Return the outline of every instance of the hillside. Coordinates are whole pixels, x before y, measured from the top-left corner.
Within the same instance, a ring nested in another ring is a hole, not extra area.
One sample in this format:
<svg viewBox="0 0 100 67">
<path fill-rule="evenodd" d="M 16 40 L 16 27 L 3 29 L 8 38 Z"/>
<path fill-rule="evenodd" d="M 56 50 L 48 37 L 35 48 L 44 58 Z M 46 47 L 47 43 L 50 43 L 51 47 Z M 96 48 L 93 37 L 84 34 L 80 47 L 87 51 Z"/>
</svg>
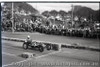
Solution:
<svg viewBox="0 0 100 67">
<path fill-rule="evenodd" d="M 64 16 L 68 15 L 66 14 L 68 13 L 62 10 L 60 10 L 59 13 L 60 15 Z"/>
<path fill-rule="evenodd" d="M 28 4 L 23 2 L 23 3 L 19 3 L 19 2 L 13 3 L 13 6 L 14 8 L 13 9 L 14 9 L 14 19 L 16 22 L 22 22 L 24 18 L 25 19 L 26 18 L 26 19 L 31 19 L 32 17 L 31 16 L 28 16 L 29 14 L 34 14 L 35 15 L 35 14 L 39 14 L 38 10 L 37 10 L 30 5 Z M 4 6 L 7 8 L 3 9 L 3 10 L 6 10 L 6 12 L 3 13 L 3 15 L 5 15 L 4 17 L 6 18 L 7 20 L 10 20 L 12 16 L 12 3 L 4 3 Z M 2 7 L 3 8 L 3 7 Z M 6 14 L 6 15 L 5 15 Z"/>
<path fill-rule="evenodd" d="M 86 17 L 87 19 L 100 20 L 97 18 L 99 18 L 98 14 L 99 16 L 99 12 L 100 10 L 98 10 L 96 11 L 90 8 L 86 7 L 78 6 L 74 6 L 74 15 L 81 17 Z"/>
<path fill-rule="evenodd" d="M 95 20 L 93 21 L 98 21 L 100 16 L 99 15 L 100 10 L 94 10 L 88 7 L 81 6 L 79 5 L 75 5 L 74 8 L 74 16 L 83 17 L 84 17 L 90 20 L 91 19 Z M 45 11 L 41 14 L 45 16 L 49 15 L 56 16 L 58 14 L 60 14 L 63 18 L 63 16 L 67 16 L 67 14 L 70 14 L 72 13 L 71 10 L 67 12 L 69 13 L 65 12 L 67 11 L 60 10 L 59 12 L 55 10 L 50 10 L 52 11 Z"/>
<path fill-rule="evenodd" d="M 23 9 L 24 10 L 27 12 L 30 11 L 32 13 L 38 13 L 38 11 L 30 5 L 26 3 L 22 2 L 24 3 L 18 3 L 20 2 L 16 3 L 18 2 L 14 3 L 13 2 L 15 10 L 17 7 L 19 11 Z M 10 10 L 11 8 L 12 3 L 5 3 L 6 7 L 7 6 Z"/>
<path fill-rule="evenodd" d="M 45 16 L 49 15 L 50 17 L 50 15 L 55 17 L 59 14 L 62 16 L 68 15 L 66 14 L 68 13 L 62 10 L 59 11 L 53 10 L 49 11 L 45 11 L 41 14 Z"/>
<path fill-rule="evenodd" d="M 48 13 L 51 13 L 49 14 L 55 17 L 57 16 L 58 12 L 56 10 L 52 10 Z"/>
</svg>

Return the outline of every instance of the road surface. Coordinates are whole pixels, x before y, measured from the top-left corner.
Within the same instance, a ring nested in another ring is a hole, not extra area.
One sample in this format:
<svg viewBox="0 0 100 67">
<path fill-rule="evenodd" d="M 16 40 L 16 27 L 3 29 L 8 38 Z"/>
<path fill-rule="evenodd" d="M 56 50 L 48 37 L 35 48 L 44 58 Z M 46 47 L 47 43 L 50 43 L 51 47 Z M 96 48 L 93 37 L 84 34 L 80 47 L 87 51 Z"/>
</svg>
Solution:
<svg viewBox="0 0 100 67">
<path fill-rule="evenodd" d="M 93 51 L 83 50 L 76 49 L 62 48 L 62 50 L 60 51 L 52 51 L 54 50 L 47 51 L 46 48 L 44 52 L 42 52 L 42 53 L 36 50 L 29 49 L 27 50 L 22 49 L 22 42 L 18 42 L 10 41 L 2 40 L 2 50 L 3 66 L 6 67 L 99 67 L 100 63 L 99 65 L 99 56 L 100 52 Z M 31 58 L 27 59 L 20 57 L 19 55 L 23 53 L 23 52 L 27 52 L 36 54 L 35 58 Z"/>
</svg>

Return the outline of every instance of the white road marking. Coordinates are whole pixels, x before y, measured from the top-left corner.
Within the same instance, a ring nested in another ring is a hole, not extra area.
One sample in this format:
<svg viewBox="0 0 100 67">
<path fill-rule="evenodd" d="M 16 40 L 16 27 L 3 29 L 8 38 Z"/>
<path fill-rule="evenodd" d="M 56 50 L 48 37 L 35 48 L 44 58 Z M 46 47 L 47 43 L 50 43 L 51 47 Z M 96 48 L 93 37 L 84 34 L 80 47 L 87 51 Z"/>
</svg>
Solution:
<svg viewBox="0 0 100 67">
<path fill-rule="evenodd" d="M 35 57 L 36 59 L 47 56 L 54 54 L 61 52 L 61 50 L 59 51 L 54 51 L 54 52 L 43 55 Z"/>
<path fill-rule="evenodd" d="M 10 65 L 17 64 L 23 62 L 30 60 L 32 59 L 30 58 L 28 58 L 28 59 L 17 62 L 13 62 L 9 64 L 3 65 L 3 67 L 9 66 Z M 1 53 L 7 55 L 17 57 L 15 54 L 7 53 L 8 52 L 3 52 Z"/>
<path fill-rule="evenodd" d="M 3 65 L 3 67 L 5 67 L 11 65 L 20 63 L 30 60 L 32 60 L 32 58 L 36 59 L 47 56 L 58 53 L 62 50 L 59 51 L 54 51 L 54 52 L 43 55 L 35 57 L 29 58 L 25 60 L 17 62 L 13 62 L 10 64 Z M 5 54 L 11 56 L 16 56 L 16 55 L 4 52 L 1 54 Z"/>
</svg>

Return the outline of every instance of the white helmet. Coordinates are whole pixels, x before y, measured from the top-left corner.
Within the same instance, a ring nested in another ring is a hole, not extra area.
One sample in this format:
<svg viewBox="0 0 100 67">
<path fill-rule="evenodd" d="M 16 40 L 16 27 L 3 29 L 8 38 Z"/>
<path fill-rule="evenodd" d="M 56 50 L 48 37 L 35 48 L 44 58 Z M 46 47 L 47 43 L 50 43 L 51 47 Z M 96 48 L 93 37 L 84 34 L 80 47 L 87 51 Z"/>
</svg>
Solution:
<svg viewBox="0 0 100 67">
<path fill-rule="evenodd" d="M 28 34 L 27 38 L 29 39 L 30 37 Z"/>
</svg>

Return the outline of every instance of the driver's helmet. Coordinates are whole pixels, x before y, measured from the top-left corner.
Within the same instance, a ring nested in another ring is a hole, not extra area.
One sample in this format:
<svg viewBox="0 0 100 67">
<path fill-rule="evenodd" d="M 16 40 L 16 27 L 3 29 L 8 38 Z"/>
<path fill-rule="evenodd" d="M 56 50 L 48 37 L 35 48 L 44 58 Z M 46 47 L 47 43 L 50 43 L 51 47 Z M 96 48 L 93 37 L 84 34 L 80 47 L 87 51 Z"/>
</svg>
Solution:
<svg viewBox="0 0 100 67">
<path fill-rule="evenodd" d="M 28 34 L 27 39 L 30 39 L 30 36 Z"/>
</svg>

